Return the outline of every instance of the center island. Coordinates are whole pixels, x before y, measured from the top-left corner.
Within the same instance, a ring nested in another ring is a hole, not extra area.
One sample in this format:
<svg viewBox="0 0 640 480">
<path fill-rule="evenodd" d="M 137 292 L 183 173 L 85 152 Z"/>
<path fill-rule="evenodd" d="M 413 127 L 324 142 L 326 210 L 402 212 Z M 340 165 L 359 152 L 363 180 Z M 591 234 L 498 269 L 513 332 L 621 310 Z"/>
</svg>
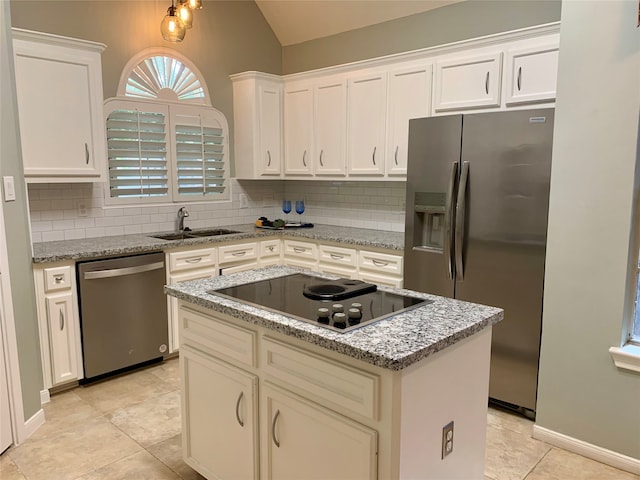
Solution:
<svg viewBox="0 0 640 480">
<path fill-rule="evenodd" d="M 282 265 L 165 286 L 165 292 L 179 300 L 183 459 L 207 479 L 439 479 L 483 479 L 492 326 L 504 318 L 502 309 L 406 290 L 378 287 L 378 291 L 424 299 L 431 302 L 347 332 L 330 330 L 283 313 L 223 296 L 213 291 L 304 272 L 328 280 L 336 277 Z"/>
</svg>

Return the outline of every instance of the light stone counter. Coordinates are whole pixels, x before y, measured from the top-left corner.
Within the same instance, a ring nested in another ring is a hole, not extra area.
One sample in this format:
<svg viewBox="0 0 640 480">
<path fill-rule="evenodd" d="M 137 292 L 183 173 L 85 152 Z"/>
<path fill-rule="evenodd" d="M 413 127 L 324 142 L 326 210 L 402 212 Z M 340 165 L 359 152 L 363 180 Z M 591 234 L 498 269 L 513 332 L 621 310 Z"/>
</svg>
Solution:
<svg viewBox="0 0 640 480">
<path fill-rule="evenodd" d="M 279 266 L 165 286 L 165 291 L 170 295 L 191 303 L 220 312 L 249 323 L 270 329 L 386 369 L 401 370 L 478 332 L 502 320 L 503 309 L 475 304 L 437 296 L 399 289 L 393 289 L 380 286 L 380 290 L 394 292 L 432 300 L 431 304 L 398 314 L 375 323 L 344 333 L 336 332 L 277 313 L 213 294 L 207 291 L 260 280 L 282 276 L 303 271 L 298 268 Z M 313 273 L 322 278 L 338 278 L 334 276 Z"/>
<path fill-rule="evenodd" d="M 238 231 L 237 234 L 169 241 L 157 239 L 151 236 L 168 232 L 102 237 L 86 239 L 34 243 L 33 263 L 42 263 L 66 260 L 88 260 L 98 258 L 155 252 L 181 246 L 202 245 L 211 245 L 248 239 L 261 239 L 266 237 L 281 236 L 341 243 L 349 245 L 396 250 L 402 252 L 404 247 L 404 233 L 357 228 L 323 225 L 317 225 L 312 228 L 277 230 L 261 230 L 251 225 L 242 225 L 227 225 L 213 228 L 221 228 Z"/>
</svg>

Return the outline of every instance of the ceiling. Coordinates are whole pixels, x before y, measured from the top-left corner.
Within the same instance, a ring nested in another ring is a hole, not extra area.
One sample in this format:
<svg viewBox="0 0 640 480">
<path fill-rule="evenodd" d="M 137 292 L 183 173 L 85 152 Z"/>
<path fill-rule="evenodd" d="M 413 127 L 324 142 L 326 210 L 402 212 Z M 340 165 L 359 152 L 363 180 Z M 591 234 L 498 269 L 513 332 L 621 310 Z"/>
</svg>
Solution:
<svg viewBox="0 0 640 480">
<path fill-rule="evenodd" d="M 278 39 L 283 46 L 291 45 L 407 16 L 459 2 L 463 0 L 254 0 Z"/>
</svg>

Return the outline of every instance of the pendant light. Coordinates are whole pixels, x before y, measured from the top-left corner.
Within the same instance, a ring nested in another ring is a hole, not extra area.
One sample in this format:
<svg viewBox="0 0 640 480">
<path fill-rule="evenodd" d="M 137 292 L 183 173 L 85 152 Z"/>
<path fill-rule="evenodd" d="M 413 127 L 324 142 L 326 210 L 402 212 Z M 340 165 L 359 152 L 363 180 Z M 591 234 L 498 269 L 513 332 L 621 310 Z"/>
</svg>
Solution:
<svg viewBox="0 0 640 480">
<path fill-rule="evenodd" d="M 180 0 L 179 4 L 177 9 L 179 18 L 181 19 L 186 29 L 192 28 L 193 20 L 193 11 L 189 4 L 189 0 Z"/>
<path fill-rule="evenodd" d="M 203 8 L 202 1 L 203 0 L 187 0 L 189 6 L 192 10 L 196 10 L 201 9 Z"/>
<path fill-rule="evenodd" d="M 164 18 L 161 24 L 161 32 L 164 39 L 171 42 L 179 42 L 184 39 L 186 31 L 185 25 L 177 14 L 177 10 L 172 0 L 172 5 L 167 9 L 167 14 Z"/>
</svg>

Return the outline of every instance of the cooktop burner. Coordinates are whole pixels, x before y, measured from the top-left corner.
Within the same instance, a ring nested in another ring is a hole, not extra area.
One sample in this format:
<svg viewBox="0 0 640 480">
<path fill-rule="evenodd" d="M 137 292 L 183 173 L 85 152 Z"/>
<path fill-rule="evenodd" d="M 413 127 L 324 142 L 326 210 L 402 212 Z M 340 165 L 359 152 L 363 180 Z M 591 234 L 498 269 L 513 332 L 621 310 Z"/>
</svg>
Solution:
<svg viewBox="0 0 640 480">
<path fill-rule="evenodd" d="M 283 313 L 300 320 L 340 332 L 346 332 L 375 322 L 395 314 L 432 303 L 433 301 L 377 290 L 377 285 L 356 280 L 347 279 L 329 280 L 302 273 L 289 275 L 210 291 L 210 293 L 240 301 L 278 313 Z"/>
</svg>

